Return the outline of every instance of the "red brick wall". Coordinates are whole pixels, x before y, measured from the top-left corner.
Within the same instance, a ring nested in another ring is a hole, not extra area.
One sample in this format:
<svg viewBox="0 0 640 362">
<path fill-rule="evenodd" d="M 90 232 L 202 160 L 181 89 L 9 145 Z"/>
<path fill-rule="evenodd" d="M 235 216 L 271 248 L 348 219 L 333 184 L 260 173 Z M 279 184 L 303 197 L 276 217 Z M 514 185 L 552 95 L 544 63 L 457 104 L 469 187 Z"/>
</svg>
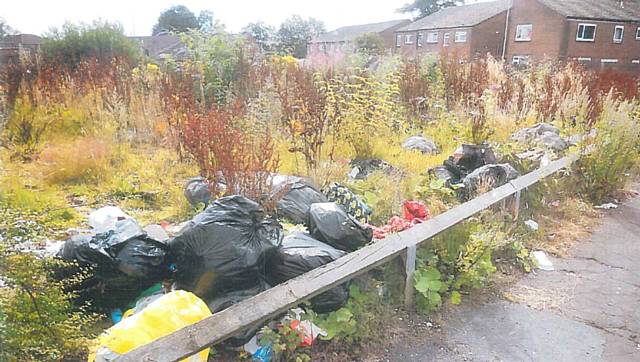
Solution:
<svg viewBox="0 0 640 362">
<path fill-rule="evenodd" d="M 510 63 L 514 55 L 529 55 L 532 61 L 538 61 L 546 57 L 553 59 L 558 59 L 563 56 L 562 51 L 563 36 L 566 32 L 565 28 L 566 24 L 565 18 L 535 0 L 513 0 L 513 6 L 511 10 L 509 24 L 507 35 L 507 43 L 506 60 Z M 533 24 L 532 31 L 531 41 L 515 41 L 517 25 L 523 24 Z"/>
<path fill-rule="evenodd" d="M 504 40 L 503 36 L 505 29 L 506 11 L 485 21 L 473 28 L 473 36 L 471 39 L 471 50 L 472 54 L 484 55 L 490 52 L 496 59 L 501 59 L 502 51 Z"/>
<path fill-rule="evenodd" d="M 631 70 L 637 70 L 640 74 L 640 64 L 633 64 L 631 60 L 640 60 L 640 40 L 636 40 L 636 30 L 640 27 L 640 23 L 624 23 L 589 21 L 568 20 L 567 25 L 568 33 L 566 47 L 566 54 L 568 58 L 591 58 L 591 62 L 587 63 L 590 67 L 597 68 L 606 68 L 610 67 L 618 69 Z M 577 30 L 580 23 L 597 24 L 595 39 L 593 42 L 582 42 L 576 41 Z M 623 43 L 614 43 L 613 40 L 614 29 L 616 25 L 624 26 Z M 601 59 L 617 59 L 618 63 L 605 64 L 601 63 Z"/>
</svg>

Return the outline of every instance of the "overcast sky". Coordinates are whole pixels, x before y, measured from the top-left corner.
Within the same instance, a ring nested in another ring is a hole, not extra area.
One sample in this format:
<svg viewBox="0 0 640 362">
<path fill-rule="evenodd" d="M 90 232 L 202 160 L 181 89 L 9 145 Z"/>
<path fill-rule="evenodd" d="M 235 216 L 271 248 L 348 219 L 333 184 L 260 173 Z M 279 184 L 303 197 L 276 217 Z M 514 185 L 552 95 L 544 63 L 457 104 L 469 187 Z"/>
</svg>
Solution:
<svg viewBox="0 0 640 362">
<path fill-rule="evenodd" d="M 59 27 L 67 21 L 74 22 L 90 22 L 96 19 L 120 22 L 128 35 L 150 35 L 152 28 L 160 13 L 171 6 L 179 4 L 185 5 L 197 15 L 201 10 L 212 10 L 215 18 L 226 25 L 228 31 L 237 32 L 247 23 L 261 20 L 276 27 L 285 19 L 294 14 L 298 14 L 306 18 L 312 16 L 324 22 L 329 31 L 341 26 L 406 18 L 409 14 L 400 14 L 395 11 L 409 0 L 227 0 L 51 0 L 0 0 L 0 17 L 4 18 L 9 25 L 23 33 L 43 34 L 51 27 Z"/>
</svg>

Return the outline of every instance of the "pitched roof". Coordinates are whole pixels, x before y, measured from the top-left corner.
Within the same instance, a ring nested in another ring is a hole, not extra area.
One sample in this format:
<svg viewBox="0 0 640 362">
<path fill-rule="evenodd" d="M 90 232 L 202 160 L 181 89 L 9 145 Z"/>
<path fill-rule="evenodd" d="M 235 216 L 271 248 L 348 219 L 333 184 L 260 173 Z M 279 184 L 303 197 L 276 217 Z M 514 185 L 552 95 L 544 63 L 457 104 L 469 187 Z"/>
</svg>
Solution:
<svg viewBox="0 0 640 362">
<path fill-rule="evenodd" d="M 571 18 L 583 19 L 604 20 L 640 21 L 640 1 L 638 0 L 541 0 L 537 0 L 541 3 L 562 15 Z"/>
<path fill-rule="evenodd" d="M 432 14 L 422 18 L 406 26 L 399 29 L 398 31 L 409 31 L 429 29 L 468 27 L 476 25 L 508 9 L 509 4 L 509 0 L 499 0 L 495 1 L 450 7 L 442 9 Z"/>
<path fill-rule="evenodd" d="M 138 42 L 140 46 L 149 57 L 158 60 L 165 58 L 170 55 L 176 60 L 184 59 L 187 55 L 186 45 L 184 44 L 179 36 L 171 35 L 155 35 L 153 36 L 138 36 L 128 37 L 131 39 Z"/>
<path fill-rule="evenodd" d="M 39 36 L 31 34 L 17 34 L 15 35 L 9 35 L 2 39 L 2 44 L 13 44 L 17 46 L 18 44 L 27 45 L 38 45 L 42 43 L 44 39 Z"/>
<path fill-rule="evenodd" d="M 396 20 L 384 22 L 341 27 L 332 31 L 321 34 L 311 41 L 312 43 L 317 42 L 328 42 L 351 41 L 361 35 L 369 33 L 378 33 L 393 27 L 401 25 L 410 21 L 407 19 L 400 20 Z"/>
</svg>

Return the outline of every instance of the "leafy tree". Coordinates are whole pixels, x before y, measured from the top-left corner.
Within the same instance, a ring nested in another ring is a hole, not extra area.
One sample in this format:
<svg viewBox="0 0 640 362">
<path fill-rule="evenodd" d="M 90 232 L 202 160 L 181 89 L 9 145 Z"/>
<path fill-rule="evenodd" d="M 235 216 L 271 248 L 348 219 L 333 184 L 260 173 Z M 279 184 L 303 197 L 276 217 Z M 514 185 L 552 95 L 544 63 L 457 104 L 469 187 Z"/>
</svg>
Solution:
<svg viewBox="0 0 640 362">
<path fill-rule="evenodd" d="M 12 34 L 16 33 L 16 31 L 6 23 L 5 19 L 1 18 L 0 19 L 0 39 L 2 39 L 8 35 L 12 35 Z"/>
<path fill-rule="evenodd" d="M 109 62 L 116 56 L 132 62 L 136 62 L 140 54 L 139 47 L 125 35 L 122 26 L 116 23 L 102 22 L 95 22 L 91 25 L 85 24 L 75 25 L 67 22 L 61 29 L 52 29 L 46 37 L 42 45 L 44 60 L 58 62 L 72 68 L 85 58 L 95 58 L 101 61 Z"/>
<path fill-rule="evenodd" d="M 185 5 L 178 5 L 177 6 L 173 6 L 161 13 L 156 24 L 153 26 L 152 35 L 157 35 L 164 32 L 176 32 L 180 33 L 198 29 L 200 28 L 200 24 L 199 20 L 194 13 L 189 10 Z M 202 20 L 207 21 L 207 16 L 211 14 L 207 12 Z"/>
<path fill-rule="evenodd" d="M 212 33 L 214 32 L 216 28 L 216 24 L 213 17 L 213 12 L 206 10 L 200 12 L 198 19 L 199 28 L 202 32 L 207 33 Z"/>
<path fill-rule="evenodd" d="M 355 39 L 355 44 L 357 52 L 362 52 L 371 55 L 379 55 L 383 53 L 385 48 L 384 46 L 384 42 L 381 36 L 375 33 L 367 33 L 359 36 Z"/>
<path fill-rule="evenodd" d="M 242 33 L 249 35 L 262 51 L 269 51 L 273 50 L 274 41 L 276 36 L 274 28 L 260 21 L 255 23 L 250 23 L 242 29 Z"/>
<path fill-rule="evenodd" d="M 461 5 L 465 2 L 464 1 L 458 0 L 415 0 L 411 3 L 408 3 L 401 7 L 398 11 L 402 13 L 410 13 L 417 14 L 416 18 L 421 18 L 432 14 L 444 8 Z"/>
<path fill-rule="evenodd" d="M 324 23 L 314 18 L 310 18 L 306 20 L 297 15 L 293 15 L 282 23 L 277 33 L 279 52 L 292 55 L 297 58 L 304 58 L 307 53 L 307 43 L 316 36 L 326 31 L 325 28 Z"/>
</svg>

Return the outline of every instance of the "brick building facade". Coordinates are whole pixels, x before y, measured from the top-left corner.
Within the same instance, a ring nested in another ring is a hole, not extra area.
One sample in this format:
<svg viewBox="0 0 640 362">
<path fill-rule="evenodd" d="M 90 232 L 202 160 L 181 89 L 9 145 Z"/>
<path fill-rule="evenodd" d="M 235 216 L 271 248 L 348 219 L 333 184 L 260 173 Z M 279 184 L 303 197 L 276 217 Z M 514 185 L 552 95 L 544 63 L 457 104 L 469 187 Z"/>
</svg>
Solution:
<svg viewBox="0 0 640 362">
<path fill-rule="evenodd" d="M 569 59 L 576 60 L 588 67 L 597 69 L 610 68 L 640 73 L 640 1 L 600 0 L 513 0 L 513 5 L 510 11 L 506 56 L 506 60 L 515 63 L 537 61 L 547 58 L 564 60 Z"/>
</svg>

